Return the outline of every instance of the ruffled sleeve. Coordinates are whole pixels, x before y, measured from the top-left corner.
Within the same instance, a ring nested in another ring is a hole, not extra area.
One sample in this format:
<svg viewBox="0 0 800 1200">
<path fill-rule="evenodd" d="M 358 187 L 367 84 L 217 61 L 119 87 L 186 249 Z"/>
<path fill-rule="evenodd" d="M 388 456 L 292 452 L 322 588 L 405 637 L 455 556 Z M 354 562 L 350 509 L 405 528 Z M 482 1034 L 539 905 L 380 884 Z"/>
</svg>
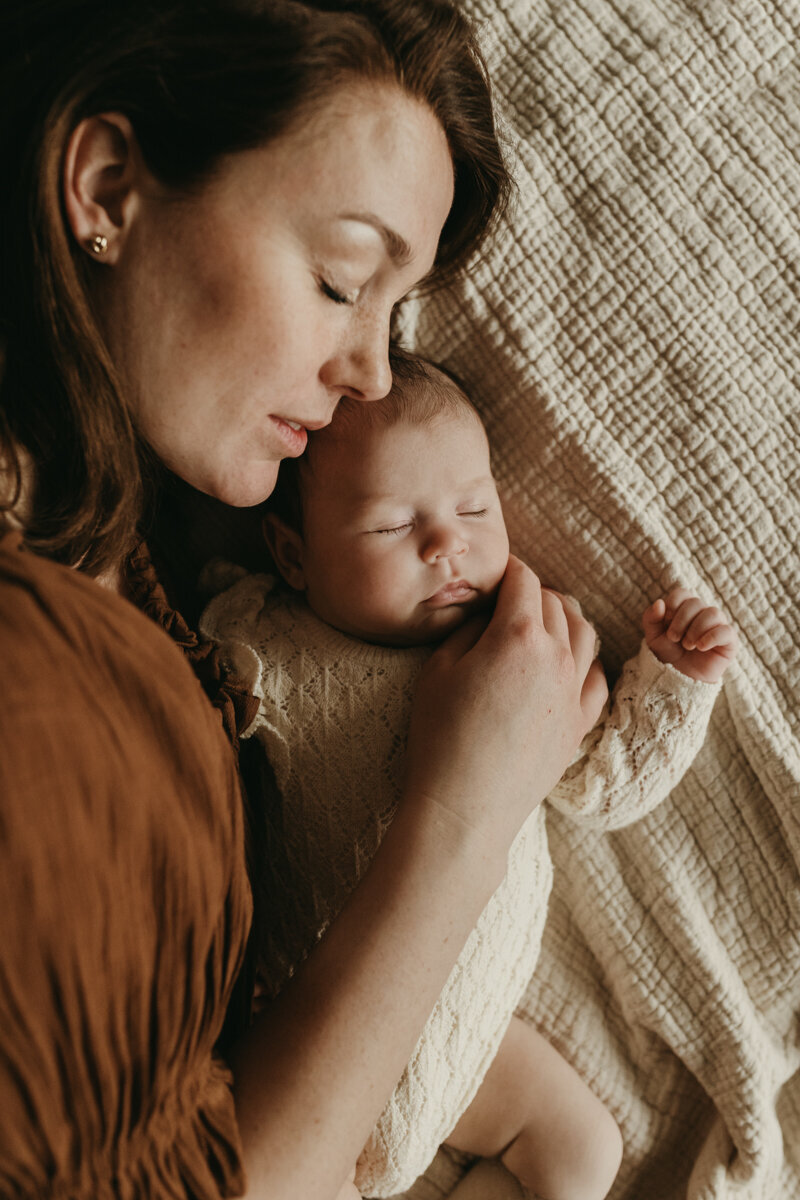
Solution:
<svg viewBox="0 0 800 1200">
<path fill-rule="evenodd" d="M 234 749 L 238 752 L 238 738 L 252 722 L 258 710 L 258 701 L 237 678 L 226 672 L 217 648 L 212 641 L 201 638 L 170 604 L 153 565 L 146 543 L 141 542 L 129 559 L 126 580 L 131 598 L 136 607 L 163 629 L 181 650 L 190 663 L 206 694 L 219 713 L 225 731 Z"/>
</svg>

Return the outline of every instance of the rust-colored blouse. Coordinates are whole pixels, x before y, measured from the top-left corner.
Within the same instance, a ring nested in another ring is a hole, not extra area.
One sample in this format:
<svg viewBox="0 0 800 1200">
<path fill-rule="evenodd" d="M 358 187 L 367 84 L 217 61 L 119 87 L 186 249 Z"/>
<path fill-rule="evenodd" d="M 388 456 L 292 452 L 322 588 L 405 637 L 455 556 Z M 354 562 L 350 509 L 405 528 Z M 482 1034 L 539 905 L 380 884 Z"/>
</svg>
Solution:
<svg viewBox="0 0 800 1200">
<path fill-rule="evenodd" d="M 213 1200 L 241 1193 L 243 1182 L 229 1071 L 214 1049 L 244 951 L 251 913 L 236 765 L 222 724 L 232 722 L 230 697 L 215 711 L 176 641 L 192 641 L 188 629 L 163 629 L 129 603 L 75 572 L 23 551 L 18 533 L 0 534 L 0 1196 L 49 1200 Z M 167 610 L 145 564 L 133 572 L 135 599 L 143 608 Z M 183 647 L 201 659 L 204 653 L 196 644 Z"/>
</svg>

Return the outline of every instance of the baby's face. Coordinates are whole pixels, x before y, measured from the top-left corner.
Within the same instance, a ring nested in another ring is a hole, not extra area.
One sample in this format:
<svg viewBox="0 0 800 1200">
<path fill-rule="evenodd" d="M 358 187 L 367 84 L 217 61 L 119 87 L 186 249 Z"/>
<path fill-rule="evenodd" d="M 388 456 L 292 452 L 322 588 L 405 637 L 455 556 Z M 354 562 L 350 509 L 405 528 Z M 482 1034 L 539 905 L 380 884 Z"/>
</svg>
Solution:
<svg viewBox="0 0 800 1200">
<path fill-rule="evenodd" d="M 307 600 L 316 614 L 338 629 L 369 640 L 392 645 L 414 645 L 439 639 L 491 601 L 508 562 L 509 544 L 495 483 L 491 474 L 487 438 L 477 418 L 466 409 L 463 413 L 441 415 L 423 427 L 401 422 L 388 428 L 369 429 L 319 443 L 303 492 L 304 527 L 303 560 Z"/>
</svg>

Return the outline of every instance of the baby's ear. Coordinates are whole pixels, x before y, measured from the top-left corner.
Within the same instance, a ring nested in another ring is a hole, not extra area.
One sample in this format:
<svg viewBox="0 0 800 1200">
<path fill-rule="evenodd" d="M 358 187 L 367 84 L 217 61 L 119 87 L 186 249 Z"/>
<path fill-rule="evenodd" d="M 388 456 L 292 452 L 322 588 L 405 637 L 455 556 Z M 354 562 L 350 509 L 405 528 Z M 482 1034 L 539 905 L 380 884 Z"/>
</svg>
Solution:
<svg viewBox="0 0 800 1200">
<path fill-rule="evenodd" d="M 263 519 L 263 534 L 277 567 L 286 583 L 294 589 L 304 591 L 306 585 L 303 567 L 303 555 L 304 547 L 301 535 L 289 527 L 280 517 L 268 512 Z"/>
</svg>

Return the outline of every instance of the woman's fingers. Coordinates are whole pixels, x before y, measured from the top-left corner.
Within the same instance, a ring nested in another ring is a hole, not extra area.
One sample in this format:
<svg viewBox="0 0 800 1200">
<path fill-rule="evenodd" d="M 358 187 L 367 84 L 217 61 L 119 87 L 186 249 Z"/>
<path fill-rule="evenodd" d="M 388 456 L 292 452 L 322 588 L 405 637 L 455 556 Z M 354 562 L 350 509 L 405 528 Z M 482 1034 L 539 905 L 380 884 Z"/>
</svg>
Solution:
<svg viewBox="0 0 800 1200">
<path fill-rule="evenodd" d="M 535 574 L 515 559 L 511 559 L 490 622 L 472 621 L 457 631 L 432 655 L 419 680 L 410 731 L 407 759 L 407 793 L 454 813 L 460 822 L 480 827 L 486 837 L 504 843 L 559 779 L 586 732 L 595 722 L 607 694 L 603 674 L 595 660 L 595 632 L 576 607 L 541 585 Z"/>
<path fill-rule="evenodd" d="M 543 589 L 536 574 L 519 559 L 510 554 L 504 576 L 500 586 L 492 621 L 502 625 L 509 621 L 516 620 L 523 614 L 534 621 L 543 623 Z"/>
<path fill-rule="evenodd" d="M 599 719 L 609 694 L 606 677 L 599 659 L 595 658 L 589 668 L 583 686 L 581 694 L 581 704 L 586 720 L 585 734 L 591 730 Z"/>
<path fill-rule="evenodd" d="M 542 586 L 541 590 L 542 604 L 542 618 L 544 627 L 551 636 L 571 640 L 569 623 L 564 599 L 560 593 Z"/>
<path fill-rule="evenodd" d="M 568 633 L 570 650 L 578 679 L 582 679 L 581 704 L 586 720 L 584 734 L 596 723 L 608 695 L 607 680 L 597 657 L 598 641 L 596 630 L 583 615 L 578 601 L 569 596 L 551 592 L 561 602 L 563 618 Z"/>
<path fill-rule="evenodd" d="M 510 625 L 526 620 L 541 624 L 542 618 L 542 588 L 536 575 L 517 558 L 511 555 L 508 561 L 507 568 L 499 589 L 494 611 L 491 616 L 483 615 L 472 617 L 447 637 L 436 650 L 433 657 L 442 662 L 456 662 L 477 644 L 484 634 L 506 636 Z"/>
<path fill-rule="evenodd" d="M 598 645 L 598 638 L 594 626 L 584 617 L 579 604 L 576 600 L 568 596 L 563 596 L 562 600 L 569 633 L 570 644 L 577 668 L 581 675 L 585 675 L 596 658 Z"/>
</svg>

